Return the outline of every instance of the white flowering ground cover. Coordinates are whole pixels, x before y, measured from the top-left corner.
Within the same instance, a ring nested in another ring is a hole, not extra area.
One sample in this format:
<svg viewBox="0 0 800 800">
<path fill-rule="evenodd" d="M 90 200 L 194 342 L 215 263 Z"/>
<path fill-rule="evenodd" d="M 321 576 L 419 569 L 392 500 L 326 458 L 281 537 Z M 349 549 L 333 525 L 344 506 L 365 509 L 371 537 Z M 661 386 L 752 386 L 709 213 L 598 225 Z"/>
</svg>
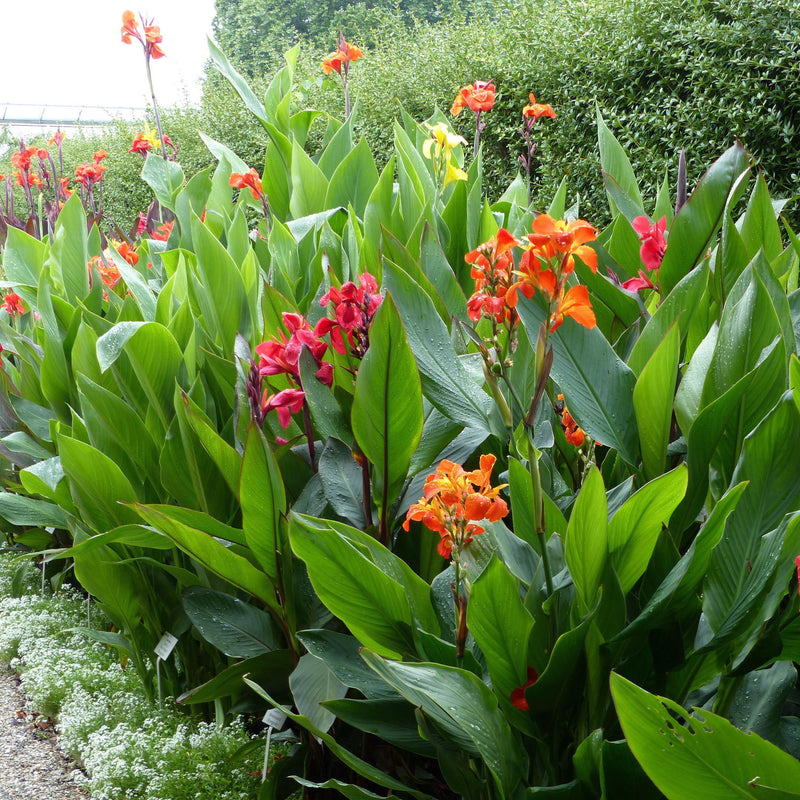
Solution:
<svg viewBox="0 0 800 800">
<path fill-rule="evenodd" d="M 237 752 L 251 740 L 240 721 L 222 728 L 212 724 L 193 722 L 166 700 L 162 708 L 146 699 L 136 673 L 121 668 L 116 651 L 71 629 L 87 625 L 86 600 L 70 588 L 42 596 L 40 575 L 31 563 L 14 560 L 19 554 L 0 550 L 0 660 L 18 671 L 31 709 L 54 718 L 61 748 L 83 766 L 86 775 L 80 779 L 94 800 L 249 800 L 257 797 L 260 783 L 252 774 L 259 769 L 262 751 L 252 748 L 243 758 Z M 101 622 L 99 613 L 92 611 L 93 623 Z"/>
</svg>

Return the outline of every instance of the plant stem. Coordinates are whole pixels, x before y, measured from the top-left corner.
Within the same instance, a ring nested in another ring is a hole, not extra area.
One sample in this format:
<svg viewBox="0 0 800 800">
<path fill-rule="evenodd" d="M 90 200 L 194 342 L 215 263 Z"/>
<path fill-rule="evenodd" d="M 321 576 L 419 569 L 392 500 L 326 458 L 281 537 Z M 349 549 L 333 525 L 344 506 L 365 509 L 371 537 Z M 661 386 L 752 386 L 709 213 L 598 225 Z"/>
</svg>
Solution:
<svg viewBox="0 0 800 800">
<path fill-rule="evenodd" d="M 315 451 L 314 436 L 313 428 L 311 422 L 310 412 L 307 400 L 303 400 L 303 416 L 305 433 L 307 438 L 308 450 L 312 471 L 316 473 L 317 471 Z"/>
<path fill-rule="evenodd" d="M 155 120 L 163 158 L 166 162 L 168 159 L 166 147 L 164 142 L 160 116 L 155 96 L 151 72 L 150 65 L 150 58 L 146 55 L 145 60 L 147 78 L 152 100 Z"/>
<path fill-rule="evenodd" d="M 553 594 L 553 587 L 552 572 L 548 554 L 544 520 L 544 513 L 543 496 L 541 484 L 541 478 L 538 461 L 538 452 L 533 444 L 533 430 L 528 427 L 528 458 L 533 494 L 535 527 L 540 544 L 542 562 L 545 574 L 545 581 L 548 595 Z"/>
</svg>

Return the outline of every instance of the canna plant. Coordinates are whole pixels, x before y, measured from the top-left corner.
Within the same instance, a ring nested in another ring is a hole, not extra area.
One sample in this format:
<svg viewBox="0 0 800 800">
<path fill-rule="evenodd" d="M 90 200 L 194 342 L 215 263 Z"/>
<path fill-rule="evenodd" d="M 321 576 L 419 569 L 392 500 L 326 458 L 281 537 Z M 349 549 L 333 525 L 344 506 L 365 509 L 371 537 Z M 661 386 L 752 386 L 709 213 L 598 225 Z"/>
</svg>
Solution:
<svg viewBox="0 0 800 800">
<path fill-rule="evenodd" d="M 552 797 L 696 796 L 696 782 L 723 772 L 744 797 L 764 795 L 730 723 L 771 740 L 753 745 L 770 765 L 763 786 L 797 755 L 797 717 L 785 712 L 796 684 L 798 601 L 790 590 L 798 549 L 798 265 L 800 245 L 738 142 L 722 155 L 676 212 L 666 180 L 649 208 L 621 147 L 598 114 L 599 146 L 612 223 L 599 231 L 568 206 L 564 183 L 547 209 L 534 214 L 521 175 L 493 205 L 482 197 L 480 148 L 468 168 L 440 113 L 421 125 L 404 114 L 395 127 L 395 155 L 380 171 L 365 142 L 354 139 L 354 120 L 293 107 L 295 49 L 260 100 L 212 43 L 211 56 L 270 138 L 261 174 L 220 143 L 205 139 L 219 166 L 186 180 L 178 163 L 146 153 L 142 174 L 175 223 L 158 238 L 147 225 L 131 248 L 103 242 L 72 197 L 43 241 L 12 229 L 3 254 L 5 276 L 27 312 L 0 317 L 3 352 L 6 483 L 0 506 L 15 539 L 66 563 L 115 624 L 104 640 L 135 665 L 151 688 L 218 715 L 279 707 L 289 719 L 296 746 L 266 777 L 264 797 L 335 789 L 349 797 L 375 797 L 363 782 L 404 797 Z M 702 738 L 680 737 L 678 716 L 697 732 L 702 718 L 719 749 L 708 759 Z M 165 631 L 177 637 L 176 657 L 153 659 L 151 652 Z M 313 124 L 326 128 L 320 152 L 306 151 Z M 690 756 L 696 767 L 681 778 L 680 764 Z"/>
</svg>

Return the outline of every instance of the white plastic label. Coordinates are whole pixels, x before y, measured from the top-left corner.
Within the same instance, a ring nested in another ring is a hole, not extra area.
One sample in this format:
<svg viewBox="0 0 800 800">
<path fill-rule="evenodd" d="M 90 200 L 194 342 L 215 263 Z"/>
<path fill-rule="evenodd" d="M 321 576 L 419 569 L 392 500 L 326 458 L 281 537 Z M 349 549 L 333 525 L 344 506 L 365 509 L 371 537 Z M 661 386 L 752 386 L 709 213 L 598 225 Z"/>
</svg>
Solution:
<svg viewBox="0 0 800 800">
<path fill-rule="evenodd" d="M 154 651 L 157 656 L 163 660 L 166 660 L 169 656 L 178 642 L 178 638 L 166 631 L 155 648 Z"/>
<path fill-rule="evenodd" d="M 286 715 L 278 709 L 274 708 L 266 712 L 263 718 L 263 723 L 268 726 L 276 730 L 280 730 L 283 726 L 286 719 Z"/>
</svg>

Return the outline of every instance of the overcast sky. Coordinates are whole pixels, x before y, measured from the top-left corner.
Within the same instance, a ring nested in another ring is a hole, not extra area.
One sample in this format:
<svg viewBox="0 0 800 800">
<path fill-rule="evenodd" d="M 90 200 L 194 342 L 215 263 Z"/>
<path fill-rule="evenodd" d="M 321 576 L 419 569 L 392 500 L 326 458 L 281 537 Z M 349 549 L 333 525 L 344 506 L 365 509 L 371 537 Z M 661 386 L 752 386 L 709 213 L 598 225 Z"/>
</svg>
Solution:
<svg viewBox="0 0 800 800">
<path fill-rule="evenodd" d="M 156 95 L 160 104 L 168 105 L 181 102 L 185 98 L 196 101 L 200 95 L 199 79 L 208 53 L 206 35 L 210 34 L 215 0 L 145 0 L 146 6 L 126 5 L 126 0 L 37 0 L 33 3 L 16 0 L 0 0 L 0 28 L 2 32 L 3 76 L 0 80 L 0 118 L 6 104 L 78 105 L 87 106 L 145 106 L 149 97 L 141 46 L 135 40 L 129 46 L 121 42 L 122 13 L 127 8 L 154 19 L 153 24 L 160 26 L 163 39 L 161 47 L 167 56 L 151 62 Z"/>
</svg>

